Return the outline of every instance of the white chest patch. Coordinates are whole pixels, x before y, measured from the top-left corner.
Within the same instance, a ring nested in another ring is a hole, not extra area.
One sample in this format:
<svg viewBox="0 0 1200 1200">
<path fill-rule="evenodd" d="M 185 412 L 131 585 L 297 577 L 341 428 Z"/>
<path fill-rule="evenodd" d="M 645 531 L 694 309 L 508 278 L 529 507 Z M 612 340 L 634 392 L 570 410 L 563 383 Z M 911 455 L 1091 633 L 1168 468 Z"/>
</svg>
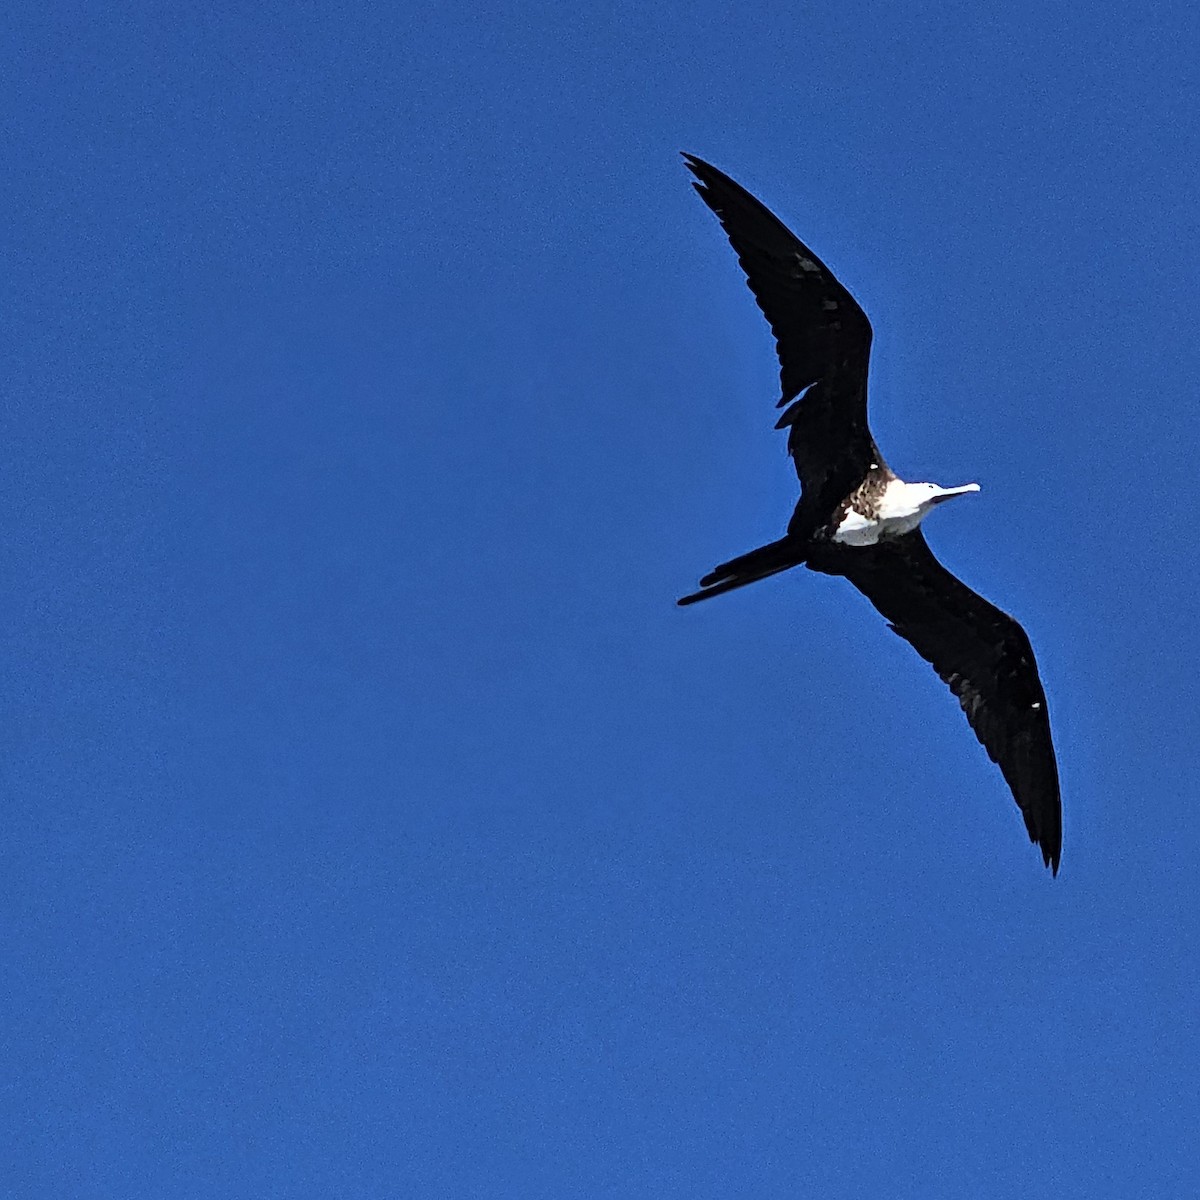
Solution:
<svg viewBox="0 0 1200 1200">
<path fill-rule="evenodd" d="M 876 516 L 870 518 L 852 508 L 848 509 L 833 536 L 833 541 L 854 546 L 864 546 L 876 544 L 881 537 L 899 536 L 913 530 L 919 525 L 927 510 L 921 503 L 928 500 L 928 491 L 924 485 L 912 485 L 899 480 L 891 480 L 877 504 Z"/>
</svg>

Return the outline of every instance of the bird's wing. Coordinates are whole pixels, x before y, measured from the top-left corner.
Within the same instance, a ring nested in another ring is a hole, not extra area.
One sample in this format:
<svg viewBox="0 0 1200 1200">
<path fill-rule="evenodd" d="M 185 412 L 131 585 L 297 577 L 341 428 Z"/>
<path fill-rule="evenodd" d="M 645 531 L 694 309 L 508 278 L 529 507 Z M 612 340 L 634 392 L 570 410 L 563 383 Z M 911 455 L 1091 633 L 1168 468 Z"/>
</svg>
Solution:
<svg viewBox="0 0 1200 1200">
<path fill-rule="evenodd" d="M 882 541 L 872 547 L 846 548 L 828 544 L 810 566 L 847 577 L 889 622 L 892 629 L 914 647 L 956 695 L 979 741 L 1000 768 L 1022 812 L 1031 840 L 1040 845 L 1045 863 L 1057 873 L 1061 850 L 1061 808 L 1059 782 L 1045 696 L 1030 643 L 1023 627 L 954 577 L 934 556 L 919 529 L 900 538 Z"/>
<path fill-rule="evenodd" d="M 803 488 L 805 506 L 831 510 L 858 485 L 871 467 L 883 461 L 871 437 L 867 419 L 867 380 L 872 331 L 866 314 L 828 268 L 759 201 L 722 172 L 690 154 L 683 157 L 696 178 L 695 189 L 720 220 L 747 277 L 748 285 L 774 333 L 781 370 L 781 406 L 791 403 L 776 427 L 789 427 L 789 448 Z"/>
</svg>

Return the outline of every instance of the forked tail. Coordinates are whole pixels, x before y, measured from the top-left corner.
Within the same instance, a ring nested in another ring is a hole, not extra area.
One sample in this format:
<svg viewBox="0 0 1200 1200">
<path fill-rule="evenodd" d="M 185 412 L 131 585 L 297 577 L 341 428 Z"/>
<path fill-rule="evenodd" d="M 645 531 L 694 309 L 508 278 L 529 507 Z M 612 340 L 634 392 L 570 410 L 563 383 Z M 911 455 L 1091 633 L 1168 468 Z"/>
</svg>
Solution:
<svg viewBox="0 0 1200 1200">
<path fill-rule="evenodd" d="M 678 600 L 678 605 L 688 605 L 747 585 L 803 563 L 806 557 L 804 545 L 793 538 L 785 538 L 756 549 L 720 565 L 700 580 L 701 590 Z"/>
</svg>

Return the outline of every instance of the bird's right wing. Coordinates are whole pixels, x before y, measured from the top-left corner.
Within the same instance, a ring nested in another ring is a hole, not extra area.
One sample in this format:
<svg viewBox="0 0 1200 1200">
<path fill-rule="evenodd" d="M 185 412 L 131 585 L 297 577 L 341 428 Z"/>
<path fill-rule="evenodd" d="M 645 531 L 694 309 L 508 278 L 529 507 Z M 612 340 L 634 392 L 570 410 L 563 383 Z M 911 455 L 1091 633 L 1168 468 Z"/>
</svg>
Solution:
<svg viewBox="0 0 1200 1200">
<path fill-rule="evenodd" d="M 1022 812 L 1030 839 L 1040 845 L 1045 863 L 1057 874 L 1062 840 L 1060 788 L 1045 696 L 1031 645 L 1021 625 L 966 586 L 936 559 L 919 529 L 896 539 L 884 540 L 871 547 L 824 546 L 809 564 L 815 569 L 845 576 L 861 591 L 901 637 L 908 641 L 955 694 L 980 742 L 1000 768 Z"/>
<path fill-rule="evenodd" d="M 747 283 L 774 333 L 781 370 L 781 406 L 791 403 L 776 426 L 789 428 L 788 444 L 804 491 L 804 503 L 825 516 L 857 486 L 872 466 L 884 462 L 870 435 L 867 419 L 867 380 L 872 331 L 866 314 L 828 268 L 756 198 L 718 169 L 690 154 L 683 157 L 698 181 L 694 188 L 719 219 L 747 276 Z"/>
</svg>

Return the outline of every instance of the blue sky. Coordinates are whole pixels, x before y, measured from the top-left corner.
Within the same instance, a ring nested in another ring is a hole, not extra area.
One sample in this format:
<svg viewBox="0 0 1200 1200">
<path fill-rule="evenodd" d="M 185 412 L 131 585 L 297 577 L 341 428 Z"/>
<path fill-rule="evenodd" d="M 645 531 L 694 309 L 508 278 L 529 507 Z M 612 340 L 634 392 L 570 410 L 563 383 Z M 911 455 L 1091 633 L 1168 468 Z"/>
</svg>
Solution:
<svg viewBox="0 0 1200 1200">
<path fill-rule="evenodd" d="M 1194 474 L 1198 445 L 1197 11 L 1190 5 L 892 5 L 428 4 L 11 6 L 6 11 L 0 512 L 4 602 L 0 1025 L 5 1195 L 99 1197 L 1112 1197 L 1195 1194 L 1200 1043 Z M 872 424 L 890 462 L 905 476 L 984 487 L 931 519 L 928 538 L 949 566 L 1026 624 L 1040 656 L 1062 766 L 1066 827 L 1062 872 L 1052 881 L 949 693 L 846 584 L 798 571 L 688 612 L 673 605 L 713 564 L 780 534 L 797 488 L 774 422 L 772 343 L 715 220 L 689 189 L 680 149 L 709 158 L 763 198 L 838 272 L 873 317 Z"/>
</svg>

